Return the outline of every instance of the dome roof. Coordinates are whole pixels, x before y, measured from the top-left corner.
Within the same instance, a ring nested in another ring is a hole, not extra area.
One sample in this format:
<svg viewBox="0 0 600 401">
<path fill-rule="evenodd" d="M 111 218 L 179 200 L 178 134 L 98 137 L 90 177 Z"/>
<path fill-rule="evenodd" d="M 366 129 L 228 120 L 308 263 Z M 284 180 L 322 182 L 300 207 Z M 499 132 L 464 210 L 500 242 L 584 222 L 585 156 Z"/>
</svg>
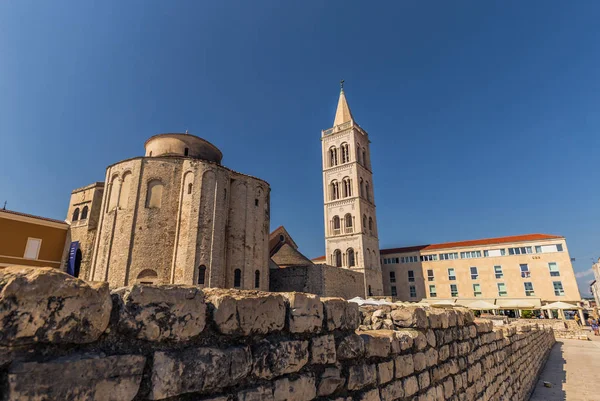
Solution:
<svg viewBox="0 0 600 401">
<path fill-rule="evenodd" d="M 204 139 L 187 133 L 165 133 L 152 136 L 145 143 L 145 156 L 148 157 L 166 156 L 187 157 L 215 162 L 220 164 L 222 159 L 222 153 L 217 147 Z"/>
</svg>

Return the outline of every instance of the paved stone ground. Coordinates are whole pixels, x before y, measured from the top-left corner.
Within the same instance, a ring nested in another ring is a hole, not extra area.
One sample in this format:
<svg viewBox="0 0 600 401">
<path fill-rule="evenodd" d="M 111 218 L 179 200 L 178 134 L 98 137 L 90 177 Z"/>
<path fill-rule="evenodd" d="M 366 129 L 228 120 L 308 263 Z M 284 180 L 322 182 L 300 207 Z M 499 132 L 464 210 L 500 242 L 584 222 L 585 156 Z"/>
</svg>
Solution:
<svg viewBox="0 0 600 401">
<path fill-rule="evenodd" d="M 543 370 L 530 401 L 600 401 L 600 386 L 598 382 L 600 378 L 600 338 L 590 333 L 591 341 L 559 339 L 551 352 L 548 360 Z M 543 386 L 544 381 L 552 383 L 552 388 L 547 388 Z"/>
</svg>

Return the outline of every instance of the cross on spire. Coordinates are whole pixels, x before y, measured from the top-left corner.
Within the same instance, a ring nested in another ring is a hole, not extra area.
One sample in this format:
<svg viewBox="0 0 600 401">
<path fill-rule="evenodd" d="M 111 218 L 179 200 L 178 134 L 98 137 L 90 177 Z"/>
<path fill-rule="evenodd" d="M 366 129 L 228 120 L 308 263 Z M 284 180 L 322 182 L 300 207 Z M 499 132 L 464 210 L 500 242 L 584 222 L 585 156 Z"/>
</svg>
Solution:
<svg viewBox="0 0 600 401">
<path fill-rule="evenodd" d="M 340 80 L 340 83 L 341 91 L 345 90 L 344 89 L 344 84 L 345 80 L 341 79 L 343 80 Z"/>
</svg>

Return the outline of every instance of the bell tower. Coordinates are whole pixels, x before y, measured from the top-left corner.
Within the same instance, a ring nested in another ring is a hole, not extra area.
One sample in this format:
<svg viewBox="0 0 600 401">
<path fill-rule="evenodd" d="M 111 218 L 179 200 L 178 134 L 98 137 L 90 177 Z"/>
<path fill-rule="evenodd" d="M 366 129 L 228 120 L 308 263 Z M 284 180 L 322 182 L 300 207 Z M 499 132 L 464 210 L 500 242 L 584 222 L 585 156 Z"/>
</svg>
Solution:
<svg viewBox="0 0 600 401">
<path fill-rule="evenodd" d="M 322 131 L 322 149 L 326 258 L 327 264 L 342 268 L 346 268 L 364 273 L 365 281 L 365 296 L 383 296 L 383 290 L 373 186 L 370 151 L 370 143 L 368 135 L 355 121 L 350 110 L 341 80 L 341 90 L 332 128 Z"/>
</svg>

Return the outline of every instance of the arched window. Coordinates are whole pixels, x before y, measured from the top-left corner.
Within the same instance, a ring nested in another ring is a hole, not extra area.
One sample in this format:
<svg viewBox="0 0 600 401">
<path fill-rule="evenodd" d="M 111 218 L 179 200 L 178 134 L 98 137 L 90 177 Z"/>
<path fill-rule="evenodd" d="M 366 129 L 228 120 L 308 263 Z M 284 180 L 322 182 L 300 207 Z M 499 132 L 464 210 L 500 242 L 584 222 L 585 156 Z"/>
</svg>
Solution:
<svg viewBox="0 0 600 401">
<path fill-rule="evenodd" d="M 331 200 L 336 200 L 340 198 L 339 193 L 339 184 L 336 180 L 332 181 L 332 182 L 330 186 L 331 192 Z"/>
<path fill-rule="evenodd" d="M 146 208 L 161 208 L 161 201 L 163 189 L 163 184 L 158 180 L 152 180 L 148 183 L 148 187 L 146 201 Z"/>
<path fill-rule="evenodd" d="M 352 196 L 351 183 L 351 181 L 349 177 L 345 177 L 342 181 L 343 187 L 343 195 L 344 197 L 348 197 Z"/>
<path fill-rule="evenodd" d="M 363 197 L 364 197 L 364 181 L 362 177 L 360 179 L 360 196 Z"/>
<path fill-rule="evenodd" d="M 347 255 L 348 267 L 352 267 L 355 266 L 355 254 L 353 248 L 349 248 L 347 251 Z"/>
<path fill-rule="evenodd" d="M 239 269 L 235 269 L 234 272 L 234 288 L 240 288 L 241 286 L 241 270 Z"/>
<path fill-rule="evenodd" d="M 203 285 L 205 284 L 206 266 L 204 265 L 200 265 L 198 269 L 198 277 L 197 282 L 199 285 Z"/>
<path fill-rule="evenodd" d="M 367 226 L 367 219 L 366 215 L 363 215 L 362 221 L 363 225 L 362 223 L 362 228 L 363 232 L 366 232 Z"/>
<path fill-rule="evenodd" d="M 191 183 L 188 184 L 188 189 L 187 193 L 190 194 L 192 193 L 193 184 Z"/>
<path fill-rule="evenodd" d="M 358 142 L 356 145 L 356 157 L 357 161 L 360 165 L 361 162 L 361 158 L 360 157 L 361 153 L 360 149 L 360 145 Z"/>
<path fill-rule="evenodd" d="M 72 217 L 72 221 L 76 221 L 79 220 L 80 209 L 78 208 L 76 208 L 73 213 Z"/>
<path fill-rule="evenodd" d="M 370 216 L 369 219 L 369 230 L 372 235 L 373 229 L 373 220 Z"/>
<path fill-rule="evenodd" d="M 353 218 L 351 214 L 349 213 L 347 214 L 346 214 L 344 219 L 345 223 L 345 233 L 352 233 L 353 231 Z"/>
<path fill-rule="evenodd" d="M 333 229 L 334 234 L 340 234 L 341 224 L 339 216 L 335 215 L 337 216 L 334 216 L 332 221 Z"/>
<path fill-rule="evenodd" d="M 137 282 L 140 284 L 157 284 L 158 280 L 158 278 L 157 274 L 154 270 L 150 269 L 146 269 L 139 273 L 137 277 Z"/>
<path fill-rule="evenodd" d="M 363 166 L 367 167 L 368 166 L 366 153 L 366 149 L 363 149 L 362 152 L 362 156 L 363 154 L 362 158 Z"/>
<path fill-rule="evenodd" d="M 255 271 L 254 284 L 254 288 L 259 288 L 260 286 L 260 271 L 258 270 Z"/>
<path fill-rule="evenodd" d="M 89 209 L 87 205 L 83 207 L 80 218 L 82 220 L 84 220 L 88 218 L 88 213 Z"/>
<path fill-rule="evenodd" d="M 189 154 L 189 148 L 185 148 L 184 151 L 184 156 L 188 156 Z"/>
<path fill-rule="evenodd" d="M 366 249 L 365 259 L 364 261 L 365 265 L 368 265 L 370 263 L 371 253 L 369 248 Z"/>
<path fill-rule="evenodd" d="M 373 295 L 371 287 L 371 285 L 369 285 L 368 288 L 368 295 L 371 296 Z"/>
<path fill-rule="evenodd" d="M 118 175 L 114 175 L 109 185 L 109 196 L 107 208 L 106 212 L 108 212 L 116 208 L 118 204 L 118 196 L 119 186 Z"/>
<path fill-rule="evenodd" d="M 337 152 L 337 148 L 333 147 L 332 146 L 329 150 L 329 166 L 331 167 L 336 166 L 338 165 Z"/>
<path fill-rule="evenodd" d="M 132 176 L 129 172 L 124 174 L 122 181 L 121 190 L 120 190 L 118 206 L 122 209 L 126 209 L 128 205 L 129 198 L 131 185 Z"/>
<path fill-rule="evenodd" d="M 342 164 L 347 163 L 350 161 L 349 149 L 349 145 L 346 143 L 342 143 L 340 147 L 341 151 L 341 154 Z"/>
<path fill-rule="evenodd" d="M 370 193 L 370 186 L 368 180 L 365 185 L 365 189 L 366 195 L 367 200 L 369 201 L 371 200 Z"/>
<path fill-rule="evenodd" d="M 342 255 L 340 250 L 338 249 L 337 248 L 334 252 L 334 265 L 337 267 L 342 267 Z"/>
</svg>

